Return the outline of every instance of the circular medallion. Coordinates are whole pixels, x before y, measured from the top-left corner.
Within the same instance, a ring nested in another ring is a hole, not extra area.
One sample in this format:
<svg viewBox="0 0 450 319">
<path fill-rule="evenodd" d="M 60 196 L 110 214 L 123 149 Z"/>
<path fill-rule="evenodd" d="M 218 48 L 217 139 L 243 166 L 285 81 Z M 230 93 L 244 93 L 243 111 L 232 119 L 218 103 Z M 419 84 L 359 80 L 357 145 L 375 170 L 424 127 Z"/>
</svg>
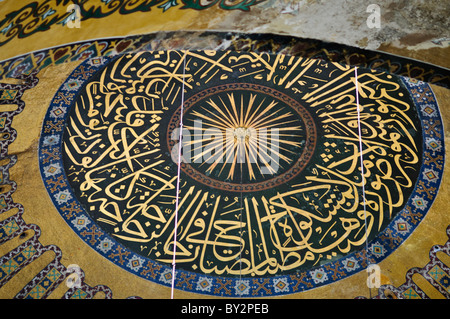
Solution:
<svg viewBox="0 0 450 319">
<path fill-rule="evenodd" d="M 193 179 L 213 188 L 229 191 L 242 192 L 253 192 L 276 187 L 285 183 L 299 174 L 309 161 L 315 148 L 316 134 L 314 120 L 307 110 L 298 102 L 285 94 L 271 88 L 246 82 L 226 84 L 206 89 L 191 97 L 183 104 L 184 116 L 182 138 L 183 159 L 181 167 L 184 173 Z M 167 136 L 173 159 L 176 163 L 179 144 L 178 141 L 181 106 L 171 119 Z"/>
<path fill-rule="evenodd" d="M 39 149 L 42 176 L 51 198 L 65 220 L 85 242 L 114 263 L 144 278 L 167 285 L 172 283 L 172 262 L 176 265 L 176 288 L 219 296 L 265 296 L 297 292 L 333 282 L 362 270 L 369 264 L 381 261 L 399 246 L 425 215 L 439 186 L 443 165 L 443 139 L 432 130 L 441 124 L 439 111 L 432 92 L 426 84 L 371 70 L 353 69 L 339 64 L 290 56 L 222 51 L 158 51 L 89 59 L 76 68 L 56 94 L 45 118 Z"/>
</svg>

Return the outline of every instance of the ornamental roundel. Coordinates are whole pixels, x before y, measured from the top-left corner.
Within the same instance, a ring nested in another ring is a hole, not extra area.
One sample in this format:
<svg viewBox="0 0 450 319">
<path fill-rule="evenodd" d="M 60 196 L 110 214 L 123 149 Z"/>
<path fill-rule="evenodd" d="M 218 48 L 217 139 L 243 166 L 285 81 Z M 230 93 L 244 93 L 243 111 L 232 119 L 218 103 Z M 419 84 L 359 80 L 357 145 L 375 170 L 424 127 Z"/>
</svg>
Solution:
<svg viewBox="0 0 450 319">
<path fill-rule="evenodd" d="M 89 59 L 79 65 L 61 86 L 48 109 L 40 142 L 40 165 L 43 179 L 65 182 L 66 188 L 47 188 L 50 196 L 64 219 L 87 244 L 120 267 L 149 280 L 168 286 L 172 283 L 172 262 L 176 267 L 175 280 L 180 280 L 176 288 L 212 295 L 244 296 L 281 295 L 309 289 L 333 282 L 365 269 L 368 264 L 383 260 L 405 240 L 425 215 L 433 201 L 426 195 L 438 189 L 443 166 L 432 164 L 443 160 L 443 141 L 427 126 L 441 117 L 432 91 L 427 84 L 377 71 L 288 55 L 231 51 L 176 51 L 147 51 Z M 397 241 L 386 241 L 387 233 L 397 237 Z M 61 154 L 50 159 L 42 154 Z M 67 207 L 76 208 L 68 215 Z"/>
</svg>

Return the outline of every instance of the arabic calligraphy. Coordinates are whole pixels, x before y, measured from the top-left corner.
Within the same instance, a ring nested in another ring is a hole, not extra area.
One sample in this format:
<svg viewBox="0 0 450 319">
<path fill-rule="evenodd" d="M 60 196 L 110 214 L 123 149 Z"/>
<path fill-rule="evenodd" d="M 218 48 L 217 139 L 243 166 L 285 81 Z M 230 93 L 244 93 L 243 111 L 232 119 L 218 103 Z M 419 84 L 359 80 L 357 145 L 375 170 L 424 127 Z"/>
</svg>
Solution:
<svg viewBox="0 0 450 319">
<path fill-rule="evenodd" d="M 352 69 L 335 63 L 289 56 L 225 51 L 157 51 L 122 55 L 108 64 L 91 78 L 81 90 L 70 111 L 63 139 L 64 170 L 77 198 L 99 226 L 117 240 L 138 253 L 159 262 L 170 264 L 176 251 L 177 267 L 200 273 L 225 276 L 269 276 L 312 267 L 341 257 L 362 247 L 366 241 L 375 237 L 404 206 L 415 184 L 422 161 L 421 126 L 406 90 L 397 80 L 384 73 L 361 70 L 356 80 Z M 173 160 L 173 150 L 176 144 L 183 149 L 182 173 L 180 177 L 180 192 L 176 195 L 177 161 Z M 176 140 L 173 133 L 179 126 L 181 101 L 185 101 L 183 135 L 186 139 Z M 278 135 L 268 137 L 265 144 L 257 139 L 262 129 L 277 129 Z M 355 94 L 355 80 L 359 87 L 361 137 L 358 133 L 358 118 Z M 175 200 L 178 194 L 180 208 L 175 226 Z M 363 173 L 360 164 L 361 154 L 363 158 Z M 177 231 L 177 241 L 172 240 Z"/>
</svg>

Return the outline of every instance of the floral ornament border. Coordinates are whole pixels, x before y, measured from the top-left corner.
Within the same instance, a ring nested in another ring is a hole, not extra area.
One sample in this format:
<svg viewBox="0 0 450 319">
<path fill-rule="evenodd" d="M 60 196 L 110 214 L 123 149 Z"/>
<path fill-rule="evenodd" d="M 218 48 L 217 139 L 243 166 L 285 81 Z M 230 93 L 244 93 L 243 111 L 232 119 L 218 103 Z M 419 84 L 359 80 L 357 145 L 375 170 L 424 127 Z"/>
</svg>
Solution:
<svg viewBox="0 0 450 319">
<path fill-rule="evenodd" d="M 68 26 L 72 27 L 75 20 L 79 22 L 93 18 L 98 19 L 106 17 L 116 13 L 123 15 L 130 14 L 137 12 L 149 12 L 156 7 L 162 10 L 163 13 L 173 7 L 178 7 L 184 9 L 204 10 L 216 5 L 223 10 L 233 10 L 250 11 L 251 7 L 268 0 L 240 0 L 236 1 L 228 0 L 207 0 L 205 4 L 199 0 L 181 0 L 183 7 L 175 0 L 103 0 L 99 3 L 94 4 L 86 0 L 38 0 L 27 4 L 17 10 L 7 13 L 4 18 L 0 21 L 0 47 L 16 37 L 21 38 L 25 38 L 38 32 L 42 32 L 48 30 L 54 25 Z"/>
</svg>

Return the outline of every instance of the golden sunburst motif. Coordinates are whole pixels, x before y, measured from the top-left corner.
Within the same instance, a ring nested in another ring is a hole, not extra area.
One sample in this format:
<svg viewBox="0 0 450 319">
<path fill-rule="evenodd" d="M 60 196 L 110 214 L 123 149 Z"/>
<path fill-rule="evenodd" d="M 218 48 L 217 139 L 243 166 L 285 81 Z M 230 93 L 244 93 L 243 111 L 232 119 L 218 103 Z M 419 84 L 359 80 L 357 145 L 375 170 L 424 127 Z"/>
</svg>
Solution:
<svg viewBox="0 0 450 319">
<path fill-rule="evenodd" d="M 185 143 L 184 146 L 189 145 L 193 148 L 192 162 L 197 163 L 201 161 L 200 167 L 207 165 L 206 173 L 212 174 L 214 170 L 218 170 L 217 176 L 234 181 L 239 178 L 235 171 L 243 169 L 242 165 L 246 167 L 248 181 L 255 181 L 257 176 L 277 174 L 278 169 L 291 165 L 296 153 L 304 143 L 303 129 L 299 119 L 290 111 L 286 111 L 286 107 L 280 106 L 278 101 L 264 97 L 257 102 L 258 95 L 250 93 L 244 100 L 244 93 L 227 93 L 225 99 L 218 95 L 219 104 L 214 98 L 207 99 L 201 106 L 202 112 L 195 110 L 190 114 L 194 121 L 202 126 L 184 126 L 190 130 L 195 131 L 193 140 Z M 292 126 L 282 126 L 281 123 L 294 125 Z"/>
<path fill-rule="evenodd" d="M 225 89 L 221 88 L 207 94 L 200 93 L 198 97 L 194 97 L 192 104 L 188 100 L 184 114 L 183 137 L 182 142 L 183 162 L 208 178 L 225 182 L 236 183 L 255 183 L 273 178 L 284 173 L 298 161 L 306 144 L 307 134 L 301 112 L 290 105 L 291 100 L 279 92 L 268 88 L 242 86 L 236 83 Z"/>
</svg>

